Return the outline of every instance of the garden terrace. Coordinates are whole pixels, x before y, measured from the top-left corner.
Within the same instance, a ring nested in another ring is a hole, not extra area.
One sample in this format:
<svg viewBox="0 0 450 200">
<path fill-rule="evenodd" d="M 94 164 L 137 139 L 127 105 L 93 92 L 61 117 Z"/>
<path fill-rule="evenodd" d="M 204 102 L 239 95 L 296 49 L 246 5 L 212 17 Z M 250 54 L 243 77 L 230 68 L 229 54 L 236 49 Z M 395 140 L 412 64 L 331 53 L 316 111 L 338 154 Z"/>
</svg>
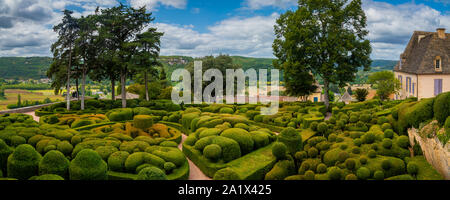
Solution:
<svg viewBox="0 0 450 200">
<path fill-rule="evenodd" d="M 32 120 L 31 116 L 20 114 L 7 114 L 0 115 L 1 125 L 0 134 L 1 170 L 6 177 L 17 179 L 29 179 L 38 180 L 58 177 L 62 179 L 81 180 L 129 180 L 142 179 L 141 171 L 150 168 L 157 168 L 165 179 L 187 179 L 189 175 L 189 164 L 183 153 L 176 148 L 181 138 L 181 132 L 171 127 L 161 124 L 155 124 L 144 131 L 153 131 L 158 133 L 165 132 L 173 138 L 154 138 L 149 135 L 133 137 L 126 134 L 129 129 L 106 131 L 108 125 L 101 127 L 94 128 L 90 125 L 80 126 L 93 128 L 79 131 L 71 128 L 72 124 L 64 122 L 77 116 L 72 115 L 62 115 L 58 124 L 48 124 L 43 121 L 39 123 Z M 101 120 L 107 120 L 104 115 L 81 115 L 78 119 Z M 122 127 L 127 125 L 120 123 L 113 124 Z M 131 123 L 127 126 L 136 128 Z"/>
<path fill-rule="evenodd" d="M 178 106 L 168 101 L 153 101 L 131 100 L 128 108 L 122 108 L 119 101 L 90 100 L 85 111 L 66 111 L 64 103 L 49 106 L 36 111 L 42 115 L 39 123 L 32 120 L 31 116 L 20 114 L 0 114 L 0 168 L 5 179 L 25 179 L 42 180 L 51 179 L 96 180 L 187 179 L 189 175 L 189 159 L 206 175 L 215 180 L 382 180 L 439 180 L 443 178 L 426 160 L 420 146 L 408 138 L 407 130 L 412 127 L 420 129 L 420 137 L 435 138 L 444 146 L 448 144 L 450 129 L 450 93 L 444 93 L 433 99 L 394 101 L 385 102 L 377 100 L 350 104 L 336 103 L 330 108 L 332 115 L 326 118 L 327 111 L 323 103 L 297 102 L 281 103 L 278 114 L 269 116 L 261 115 L 261 108 L 268 105 L 244 105 L 206 104 Z M 90 159 L 93 163 L 83 163 L 84 159 Z M 186 138 L 181 145 L 183 133 Z M 88 168 L 96 169 L 89 172 Z"/>
</svg>

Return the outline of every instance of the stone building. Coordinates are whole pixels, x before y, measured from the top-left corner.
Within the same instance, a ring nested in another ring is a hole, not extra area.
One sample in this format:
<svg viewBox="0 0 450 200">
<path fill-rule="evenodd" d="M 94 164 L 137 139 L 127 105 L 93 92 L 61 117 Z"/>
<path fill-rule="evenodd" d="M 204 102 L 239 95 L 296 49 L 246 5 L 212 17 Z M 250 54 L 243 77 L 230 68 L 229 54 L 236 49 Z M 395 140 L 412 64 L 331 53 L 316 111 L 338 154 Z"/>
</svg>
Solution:
<svg viewBox="0 0 450 200">
<path fill-rule="evenodd" d="M 448 92 L 450 91 L 450 34 L 446 33 L 444 28 L 440 28 L 435 32 L 415 31 L 412 36 L 403 54 L 401 54 L 399 63 L 395 66 L 394 71 L 395 76 L 401 83 L 401 89 L 398 95 L 395 96 L 395 99 L 404 99 L 410 97 L 416 97 L 419 99 L 434 97 L 441 93 Z"/>
</svg>

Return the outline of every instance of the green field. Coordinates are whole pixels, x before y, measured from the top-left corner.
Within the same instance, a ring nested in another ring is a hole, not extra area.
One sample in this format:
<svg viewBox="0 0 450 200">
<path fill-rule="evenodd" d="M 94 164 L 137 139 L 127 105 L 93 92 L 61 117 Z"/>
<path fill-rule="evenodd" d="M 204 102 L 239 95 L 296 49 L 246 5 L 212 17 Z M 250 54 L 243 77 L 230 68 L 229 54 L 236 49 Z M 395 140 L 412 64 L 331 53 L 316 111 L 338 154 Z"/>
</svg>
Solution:
<svg viewBox="0 0 450 200">
<path fill-rule="evenodd" d="M 7 106 L 10 104 L 14 104 L 17 103 L 18 95 L 20 93 L 22 102 L 26 100 L 31 101 L 42 101 L 47 98 L 49 98 L 53 101 L 59 100 L 60 101 L 65 100 L 63 99 L 65 98 L 60 95 L 54 95 L 54 94 L 53 90 L 39 90 L 35 91 L 23 90 L 5 90 L 5 95 L 6 99 L 0 100 L 0 111 L 3 110 L 7 110 Z"/>
</svg>

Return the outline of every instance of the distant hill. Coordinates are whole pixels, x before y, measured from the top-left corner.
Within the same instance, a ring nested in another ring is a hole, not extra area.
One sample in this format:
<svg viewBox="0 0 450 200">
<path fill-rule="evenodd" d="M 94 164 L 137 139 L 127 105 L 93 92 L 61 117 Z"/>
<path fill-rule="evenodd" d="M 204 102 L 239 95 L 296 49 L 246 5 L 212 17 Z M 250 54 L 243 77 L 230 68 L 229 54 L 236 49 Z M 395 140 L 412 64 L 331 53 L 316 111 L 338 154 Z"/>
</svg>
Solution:
<svg viewBox="0 0 450 200">
<path fill-rule="evenodd" d="M 23 80 L 32 79 L 37 79 L 46 78 L 46 72 L 52 62 L 52 58 L 48 57 L 0 57 L 0 78 L 7 79 L 19 79 Z"/>
<path fill-rule="evenodd" d="M 389 71 L 393 70 L 398 61 L 386 60 L 373 60 L 370 71 L 368 71 L 366 72 L 361 69 L 356 75 L 356 78 L 354 82 L 356 84 L 363 84 L 367 81 L 370 74 L 375 72 L 384 71 Z"/>
<path fill-rule="evenodd" d="M 23 80 L 30 79 L 37 79 L 46 78 L 46 72 L 52 62 L 52 58 L 48 57 L 0 57 L 0 78 L 7 79 L 19 79 Z M 267 68 L 269 69 L 273 68 L 272 63 L 273 59 L 267 58 L 254 58 L 238 56 L 232 56 L 233 61 L 237 64 L 240 64 L 245 71 L 250 68 L 259 69 Z M 169 78 L 173 71 L 179 68 L 184 68 L 188 63 L 193 61 L 195 58 L 184 56 L 161 56 L 161 60 L 166 70 L 166 71 Z M 392 70 L 398 61 L 384 60 L 374 60 L 372 64 L 371 71 L 367 72 L 359 71 L 355 83 L 364 83 L 370 73 L 385 70 Z"/>
</svg>

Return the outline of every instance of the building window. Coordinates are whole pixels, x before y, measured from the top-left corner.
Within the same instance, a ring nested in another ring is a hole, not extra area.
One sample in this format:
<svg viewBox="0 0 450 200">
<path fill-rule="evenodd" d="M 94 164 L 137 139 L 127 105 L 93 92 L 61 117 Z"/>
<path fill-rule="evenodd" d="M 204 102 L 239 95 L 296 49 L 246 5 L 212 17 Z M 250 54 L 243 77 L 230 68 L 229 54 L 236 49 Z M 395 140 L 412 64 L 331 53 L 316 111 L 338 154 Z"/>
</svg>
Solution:
<svg viewBox="0 0 450 200">
<path fill-rule="evenodd" d="M 415 92 L 415 83 L 413 83 L 412 86 L 412 93 L 414 96 Z"/>
<path fill-rule="evenodd" d="M 408 77 L 406 79 L 406 91 L 410 93 L 411 93 L 411 79 L 412 78 Z"/>
<path fill-rule="evenodd" d="M 434 63 L 435 71 L 442 71 L 442 60 L 440 56 L 437 56 L 435 59 Z"/>
<path fill-rule="evenodd" d="M 402 76 L 400 75 L 399 74 L 398 79 L 400 83 L 401 88 L 403 89 L 402 85 L 403 87 Z"/>
<path fill-rule="evenodd" d="M 442 88 L 443 80 L 441 79 L 435 79 L 434 82 L 434 92 L 435 96 L 436 96 L 442 93 Z"/>
</svg>

